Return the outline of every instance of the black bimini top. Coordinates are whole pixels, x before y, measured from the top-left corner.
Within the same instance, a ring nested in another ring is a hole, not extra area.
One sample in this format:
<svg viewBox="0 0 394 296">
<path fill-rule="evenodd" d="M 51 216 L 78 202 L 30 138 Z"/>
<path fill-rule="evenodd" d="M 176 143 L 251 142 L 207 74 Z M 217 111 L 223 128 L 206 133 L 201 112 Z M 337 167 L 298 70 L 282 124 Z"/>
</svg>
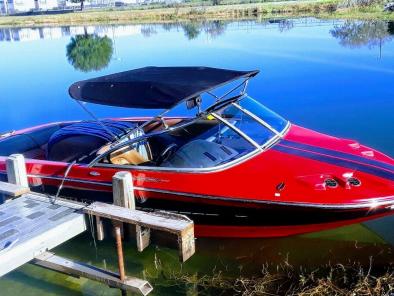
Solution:
<svg viewBox="0 0 394 296">
<path fill-rule="evenodd" d="M 240 71 L 203 67 L 146 67 L 82 81 L 72 84 L 69 89 L 70 96 L 76 100 L 106 105 L 133 108 L 156 109 L 167 109 L 171 108 L 180 102 L 195 97 L 204 92 L 211 90 L 224 84 L 238 79 L 252 77 L 258 74 L 259 70 L 249 71 Z"/>
</svg>

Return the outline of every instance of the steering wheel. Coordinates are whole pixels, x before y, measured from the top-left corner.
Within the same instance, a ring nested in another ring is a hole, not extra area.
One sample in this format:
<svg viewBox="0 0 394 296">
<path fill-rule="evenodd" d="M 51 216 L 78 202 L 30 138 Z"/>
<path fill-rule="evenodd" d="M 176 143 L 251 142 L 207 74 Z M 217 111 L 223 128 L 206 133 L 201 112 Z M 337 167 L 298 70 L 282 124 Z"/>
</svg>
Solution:
<svg viewBox="0 0 394 296">
<path fill-rule="evenodd" d="M 173 143 L 169 145 L 161 152 L 161 153 L 157 159 L 156 161 L 156 165 L 160 165 L 164 162 L 168 160 L 176 151 L 178 149 L 178 145 L 174 143 Z"/>
</svg>

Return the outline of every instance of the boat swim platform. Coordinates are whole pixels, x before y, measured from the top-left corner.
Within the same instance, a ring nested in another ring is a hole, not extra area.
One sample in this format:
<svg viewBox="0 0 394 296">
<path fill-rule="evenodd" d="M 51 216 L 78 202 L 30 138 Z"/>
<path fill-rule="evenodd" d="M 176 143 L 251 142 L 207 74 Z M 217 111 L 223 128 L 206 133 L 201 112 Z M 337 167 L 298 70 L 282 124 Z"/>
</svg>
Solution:
<svg viewBox="0 0 394 296">
<path fill-rule="evenodd" d="M 150 243 L 150 229 L 177 235 L 179 252 L 179 261 L 184 262 L 195 253 L 194 222 L 185 216 L 161 211 L 149 213 L 135 209 L 135 202 L 132 175 L 128 172 L 118 172 L 113 178 L 113 193 L 114 201 L 113 205 L 95 202 L 89 205 L 44 194 L 31 192 L 29 187 L 23 155 L 12 155 L 7 160 L 7 174 L 8 182 L 0 182 L 0 197 L 3 197 L 3 204 L 0 199 L 0 277 L 27 263 L 31 263 L 45 268 L 78 278 L 82 277 L 103 283 L 110 287 L 120 289 L 124 295 L 129 291 L 143 295 L 149 294 L 154 288 L 145 280 L 127 276 L 125 270 L 122 243 L 122 229 L 134 224 L 138 251 L 142 252 Z M 97 234 L 97 240 L 104 240 L 103 219 L 113 224 L 118 260 L 119 273 L 110 271 L 55 255 L 50 250 L 88 230 Z"/>
</svg>

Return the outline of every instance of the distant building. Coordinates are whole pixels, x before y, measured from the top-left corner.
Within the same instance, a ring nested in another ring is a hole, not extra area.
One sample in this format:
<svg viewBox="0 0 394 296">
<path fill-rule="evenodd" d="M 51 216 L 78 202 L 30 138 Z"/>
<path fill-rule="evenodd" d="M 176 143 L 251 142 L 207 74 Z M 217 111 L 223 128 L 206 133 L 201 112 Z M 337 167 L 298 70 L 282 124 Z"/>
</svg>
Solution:
<svg viewBox="0 0 394 296">
<path fill-rule="evenodd" d="M 121 26 L 82 26 L 60 27 L 50 27 L 28 28 L 0 28 L 0 42 L 13 42 L 32 41 L 42 39 L 59 39 L 64 37 L 87 34 L 95 34 L 99 36 L 107 36 L 112 39 L 123 36 L 129 36 L 142 34 L 142 25 L 123 25 Z"/>
<path fill-rule="evenodd" d="M 22 12 L 26 12 L 34 10 L 46 10 L 55 9 L 61 7 L 58 0 L 0 0 L 0 10 L 2 14 L 15 13 Z"/>
<path fill-rule="evenodd" d="M 23 12 L 43 10 L 61 9 L 72 8 L 77 9 L 80 7 L 80 3 L 75 3 L 70 0 L 0 0 L 0 13 L 5 14 Z M 131 5 L 139 5 L 155 3 L 178 3 L 183 0 L 85 0 L 84 4 L 86 8 L 87 7 L 115 7 Z"/>
</svg>

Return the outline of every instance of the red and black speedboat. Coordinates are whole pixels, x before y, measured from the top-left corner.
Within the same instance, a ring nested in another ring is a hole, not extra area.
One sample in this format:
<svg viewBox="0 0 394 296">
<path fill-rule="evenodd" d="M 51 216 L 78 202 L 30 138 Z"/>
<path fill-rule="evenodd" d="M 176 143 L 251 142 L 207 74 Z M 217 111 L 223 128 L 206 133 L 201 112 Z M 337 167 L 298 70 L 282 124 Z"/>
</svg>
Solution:
<svg viewBox="0 0 394 296">
<path fill-rule="evenodd" d="M 394 213 L 394 159 L 354 141 L 329 136 L 292 124 L 260 104 L 246 94 L 247 84 L 259 71 L 237 71 L 200 67 L 147 67 L 74 83 L 69 89 L 70 95 L 86 109 L 85 102 L 131 108 L 164 109 L 158 116 L 151 118 L 129 118 L 53 123 L 5 134 L 0 139 L 0 155 L 7 156 L 14 153 L 23 153 L 26 159 L 29 181 L 36 190 L 55 193 L 63 181 L 62 195 L 94 200 L 112 201 L 112 177 L 118 170 L 132 172 L 138 207 L 148 210 L 162 209 L 186 214 L 196 222 L 196 236 L 235 237 L 259 237 L 284 236 L 321 230 L 362 221 Z M 171 117 L 169 111 L 183 108 L 194 115 L 186 117 Z M 0 174 L 5 178 L 5 157 L 0 159 Z"/>
</svg>

